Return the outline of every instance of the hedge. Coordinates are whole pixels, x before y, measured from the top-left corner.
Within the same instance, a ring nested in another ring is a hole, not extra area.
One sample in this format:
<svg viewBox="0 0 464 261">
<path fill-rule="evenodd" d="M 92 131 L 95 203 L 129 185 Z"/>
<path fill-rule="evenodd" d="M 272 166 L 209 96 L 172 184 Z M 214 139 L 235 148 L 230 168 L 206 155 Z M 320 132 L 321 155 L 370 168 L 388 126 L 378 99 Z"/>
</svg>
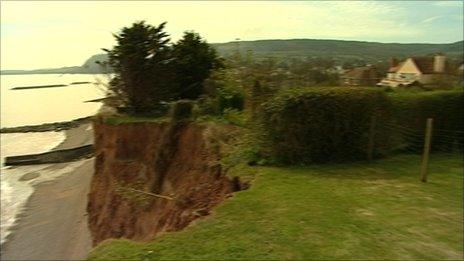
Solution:
<svg viewBox="0 0 464 261">
<path fill-rule="evenodd" d="M 262 109 L 260 113 L 260 120 L 263 125 L 264 135 L 268 141 L 268 150 L 272 159 L 284 164 L 305 164 L 313 162 L 334 162 L 366 159 L 367 155 L 370 125 L 372 116 L 376 117 L 377 121 L 384 122 L 391 122 L 391 103 L 387 95 L 381 89 L 367 88 L 332 87 L 334 88 L 299 88 L 283 90 L 262 105 Z M 376 128 L 374 132 L 374 155 L 378 157 L 386 154 L 390 150 L 391 134 L 387 128 Z"/>
<path fill-rule="evenodd" d="M 395 124 L 399 126 L 398 131 L 403 143 L 407 144 L 410 151 L 417 151 L 422 149 L 426 122 L 427 118 L 434 118 L 432 137 L 432 151 L 447 151 L 459 148 L 462 152 L 464 141 L 464 93 L 461 89 L 452 91 L 410 92 L 400 92 L 390 94 L 393 106 L 393 113 L 395 120 Z"/>
</svg>

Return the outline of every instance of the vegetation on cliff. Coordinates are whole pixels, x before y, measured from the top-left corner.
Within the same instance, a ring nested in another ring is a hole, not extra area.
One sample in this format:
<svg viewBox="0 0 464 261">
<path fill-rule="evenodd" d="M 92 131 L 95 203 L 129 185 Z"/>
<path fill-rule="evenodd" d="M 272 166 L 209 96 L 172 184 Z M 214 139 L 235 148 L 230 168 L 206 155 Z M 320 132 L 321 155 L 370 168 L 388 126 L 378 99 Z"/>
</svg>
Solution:
<svg viewBox="0 0 464 261">
<path fill-rule="evenodd" d="M 194 32 L 186 32 L 181 40 L 171 46 L 168 34 L 164 31 L 165 23 L 155 26 L 149 25 L 142 21 L 134 24 L 130 27 L 125 27 L 115 36 L 117 43 L 111 50 L 105 49 L 109 57 L 109 65 L 114 71 L 114 76 L 111 80 L 108 87 L 109 95 L 118 98 L 122 104 L 133 114 L 148 114 L 158 110 L 166 102 L 182 99 L 197 99 L 203 92 L 203 81 L 208 78 L 212 69 L 221 66 L 214 50 Z"/>
</svg>

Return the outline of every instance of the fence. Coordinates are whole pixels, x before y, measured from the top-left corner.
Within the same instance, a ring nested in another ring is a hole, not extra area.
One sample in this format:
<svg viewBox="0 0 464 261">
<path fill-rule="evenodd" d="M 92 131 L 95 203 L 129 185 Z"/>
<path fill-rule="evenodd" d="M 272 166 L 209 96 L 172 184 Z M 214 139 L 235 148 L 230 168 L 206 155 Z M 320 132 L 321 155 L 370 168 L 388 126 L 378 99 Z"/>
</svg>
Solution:
<svg viewBox="0 0 464 261">
<path fill-rule="evenodd" d="M 464 151 L 464 143 L 463 141 L 464 131 L 460 130 L 449 130 L 434 128 L 434 122 L 433 118 L 428 118 L 422 132 L 408 127 L 395 124 L 394 123 L 378 122 L 375 117 L 372 117 L 369 130 L 367 154 L 367 158 L 370 163 L 373 159 L 375 136 L 376 132 L 380 129 L 388 131 L 392 134 L 393 144 L 392 153 L 399 153 L 420 154 L 422 155 L 420 167 L 420 180 L 423 182 L 427 182 L 428 178 L 428 169 L 430 154 L 439 152 L 454 153 L 458 152 L 461 153 Z"/>
</svg>

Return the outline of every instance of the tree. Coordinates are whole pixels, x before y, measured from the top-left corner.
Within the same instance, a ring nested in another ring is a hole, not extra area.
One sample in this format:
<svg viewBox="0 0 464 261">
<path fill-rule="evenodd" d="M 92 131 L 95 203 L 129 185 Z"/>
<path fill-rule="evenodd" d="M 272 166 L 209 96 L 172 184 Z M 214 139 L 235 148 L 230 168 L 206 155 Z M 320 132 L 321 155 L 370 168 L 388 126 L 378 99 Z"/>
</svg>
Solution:
<svg viewBox="0 0 464 261">
<path fill-rule="evenodd" d="M 205 42 L 197 33 L 187 31 L 177 43 L 170 45 L 168 35 L 164 32 L 165 22 L 156 27 L 147 24 L 143 21 L 135 23 L 130 27 L 125 27 L 115 36 L 117 43 L 112 50 L 103 49 L 108 53 L 109 65 L 113 68 L 115 75 L 110 82 L 109 91 L 111 96 L 116 96 L 129 111 L 136 114 L 150 114 L 157 111 L 164 102 L 182 99 L 196 99 L 204 93 L 204 82 L 210 75 L 212 70 L 223 66 L 222 61 L 217 56 L 216 51 Z"/>
<path fill-rule="evenodd" d="M 252 88 L 251 87 L 250 100 L 251 117 L 253 121 L 254 120 L 257 118 L 258 113 L 258 109 L 259 105 L 262 101 L 262 90 L 261 85 L 259 80 L 255 80 L 255 81 Z"/>
<path fill-rule="evenodd" d="M 176 97 L 182 99 L 197 99 L 204 91 L 203 83 L 210 75 L 212 70 L 223 66 L 222 61 L 218 58 L 215 50 L 199 36 L 199 34 L 192 32 L 185 32 L 182 39 L 173 45 L 172 54 L 172 61 L 171 65 L 175 75 L 175 89 Z"/>
<path fill-rule="evenodd" d="M 169 85 L 173 76 L 167 65 L 170 60 L 170 48 L 168 45 L 169 40 L 168 35 L 164 32 L 165 22 L 156 27 L 149 25 L 142 21 L 134 23 L 131 27 L 124 27 L 119 33 L 114 35 L 118 44 L 111 50 L 102 49 L 108 53 L 110 66 L 114 69 L 115 77 L 110 81 L 109 91 L 115 96 L 119 97 L 125 106 L 129 108 L 136 114 L 141 114 L 149 112 L 161 102 L 170 99 L 172 95 L 172 89 Z"/>
</svg>

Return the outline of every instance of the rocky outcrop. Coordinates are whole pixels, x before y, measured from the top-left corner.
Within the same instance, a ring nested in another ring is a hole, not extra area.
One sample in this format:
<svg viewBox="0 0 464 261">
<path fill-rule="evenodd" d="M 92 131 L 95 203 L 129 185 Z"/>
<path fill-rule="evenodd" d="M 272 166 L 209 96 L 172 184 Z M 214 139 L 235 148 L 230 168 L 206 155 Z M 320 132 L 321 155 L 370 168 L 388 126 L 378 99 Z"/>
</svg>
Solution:
<svg viewBox="0 0 464 261">
<path fill-rule="evenodd" d="M 89 225 L 95 245 L 105 239 L 123 237 L 142 241 L 151 239 L 161 232 L 180 230 L 199 217 L 209 214 L 212 209 L 235 191 L 240 190 L 241 186 L 239 180 L 228 178 L 218 163 L 221 145 L 217 141 L 227 139 L 233 128 L 225 129 L 183 121 L 172 123 L 133 123 L 114 126 L 106 124 L 99 120 L 94 121 L 96 163 L 88 203 Z"/>
</svg>

